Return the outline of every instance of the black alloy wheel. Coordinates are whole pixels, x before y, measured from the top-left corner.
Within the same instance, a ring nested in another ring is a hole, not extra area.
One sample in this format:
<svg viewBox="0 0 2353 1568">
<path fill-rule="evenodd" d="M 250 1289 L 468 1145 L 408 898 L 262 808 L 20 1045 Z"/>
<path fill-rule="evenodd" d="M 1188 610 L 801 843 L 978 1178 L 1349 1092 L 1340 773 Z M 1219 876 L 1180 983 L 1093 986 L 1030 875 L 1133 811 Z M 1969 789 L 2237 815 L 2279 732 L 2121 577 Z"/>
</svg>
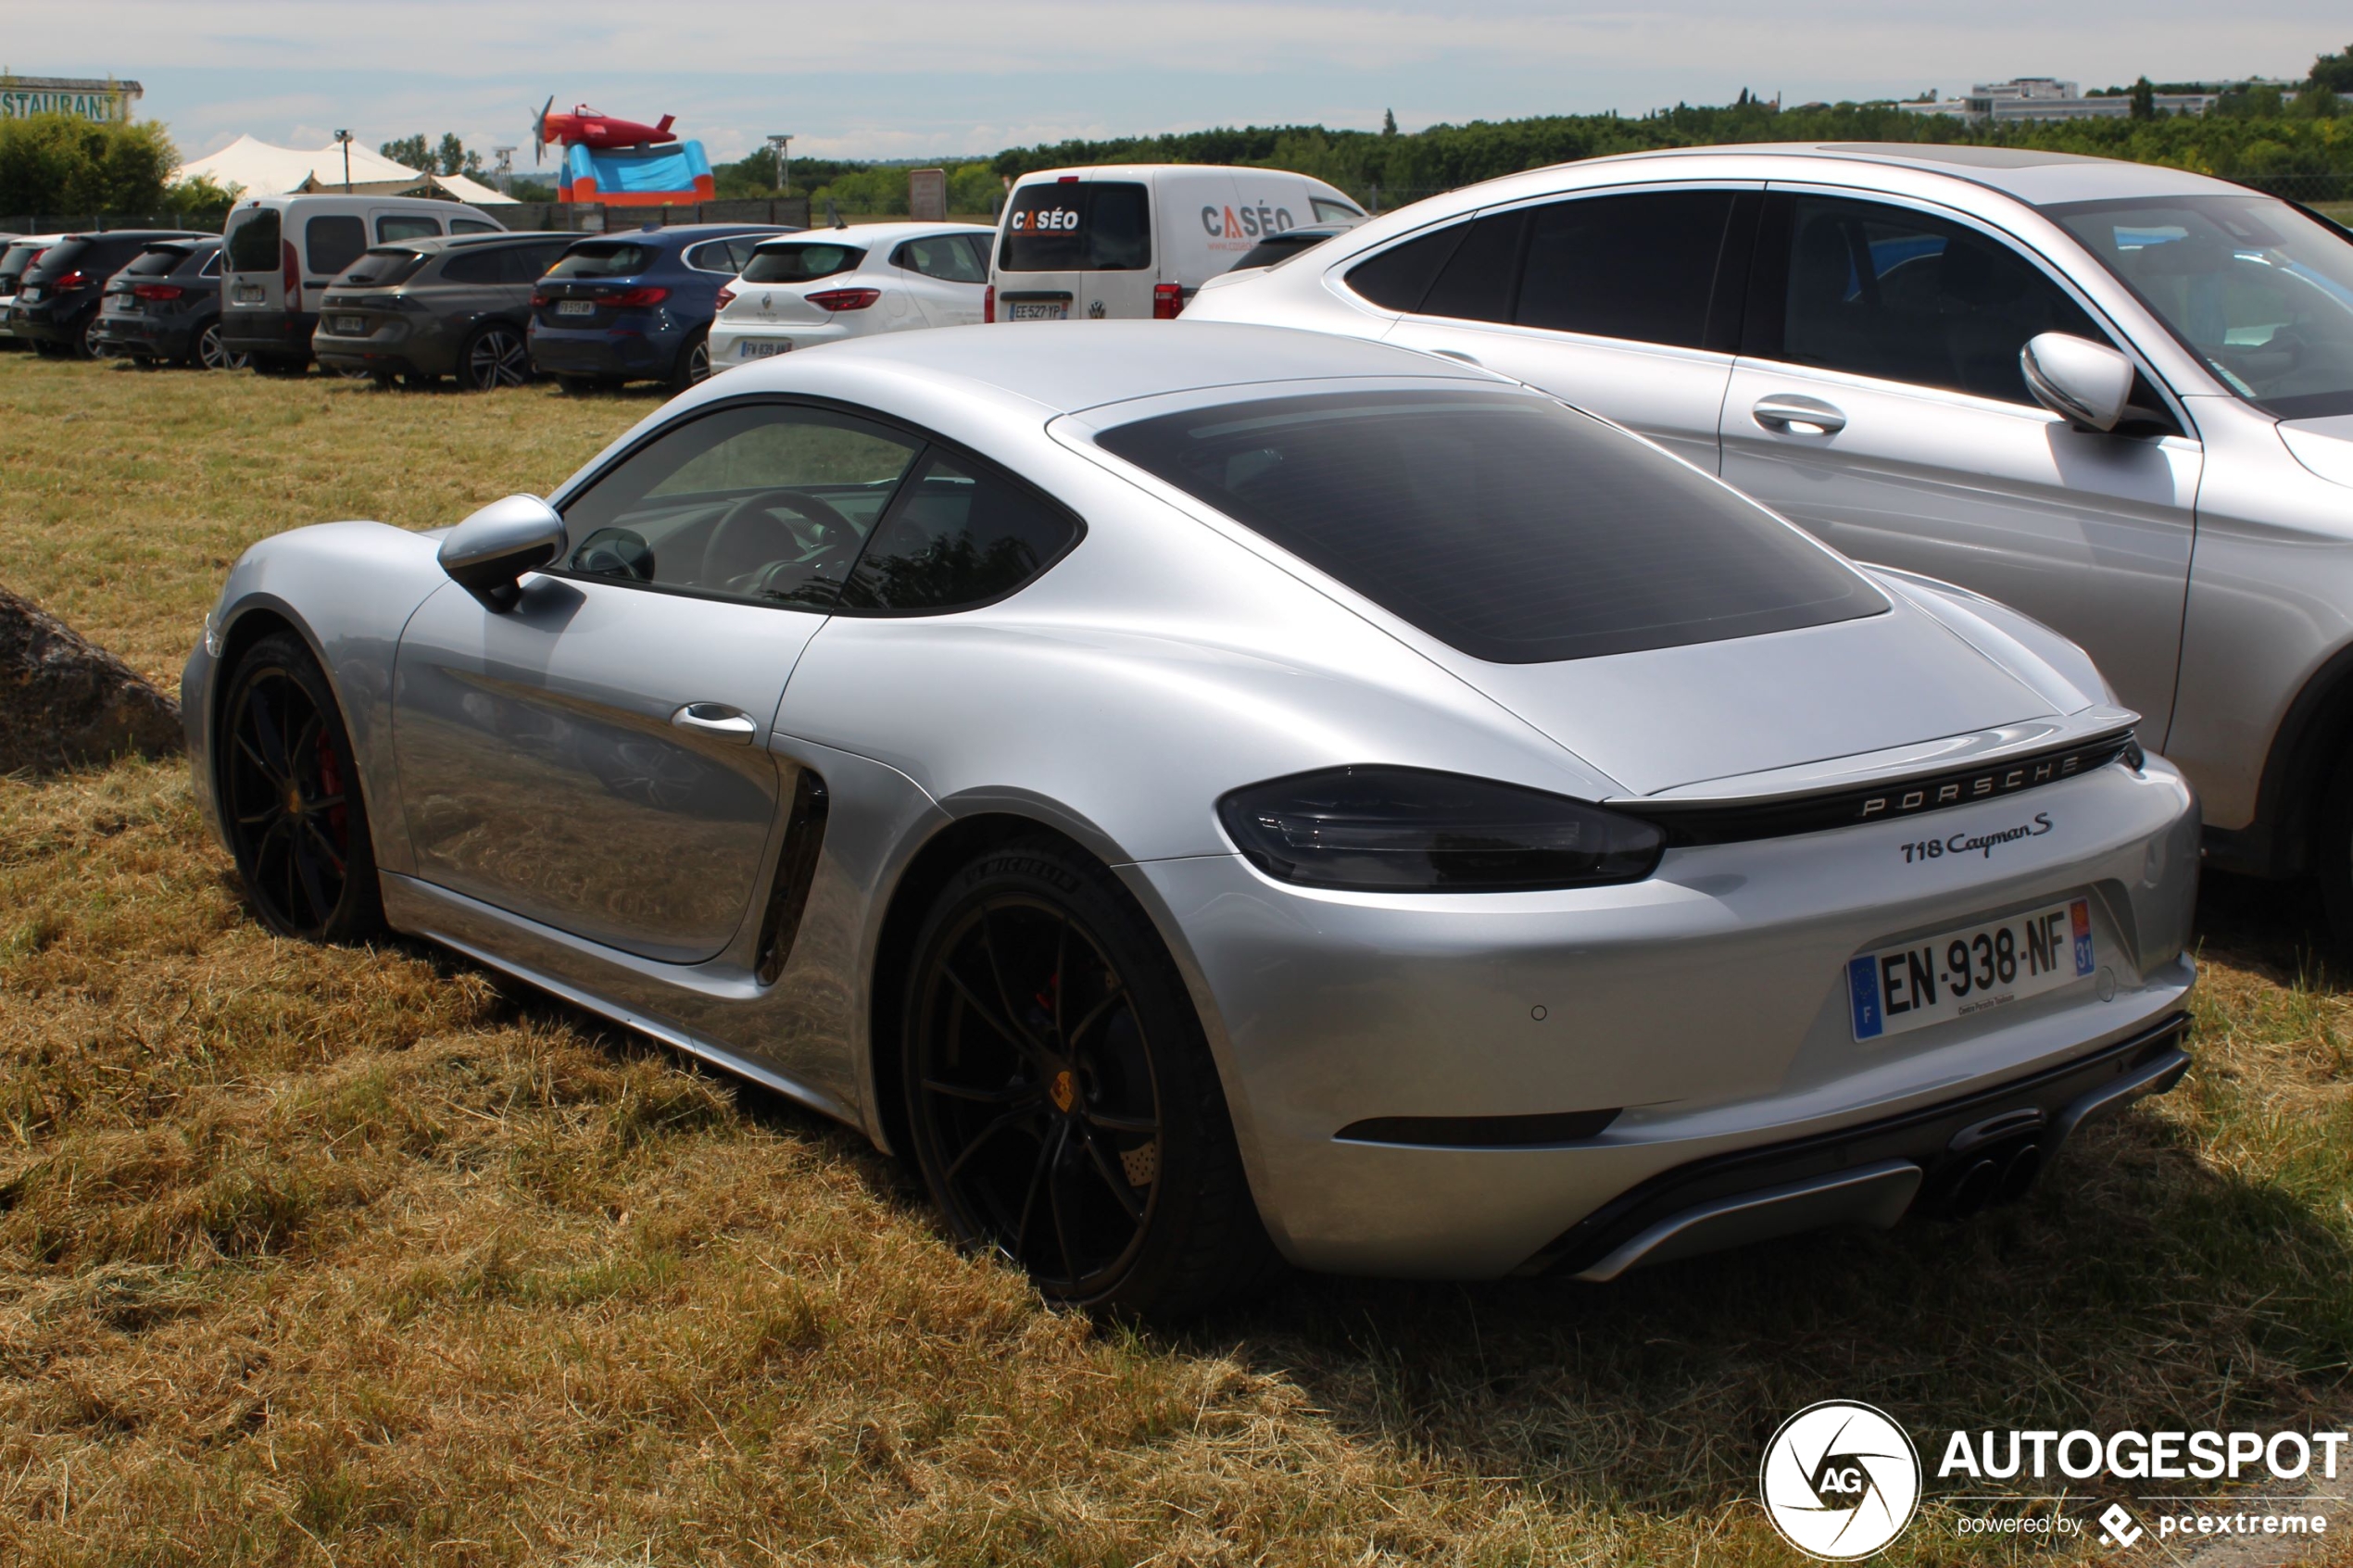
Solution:
<svg viewBox="0 0 2353 1568">
<path fill-rule="evenodd" d="M 920 939 L 906 1001 L 903 1071 L 914 1156 L 958 1240 L 1024 1269 L 1050 1298 L 1119 1312 L 1187 1312 L 1257 1286 L 1274 1261 L 1249 1192 L 1213 1061 L 1184 988 L 1156 935 L 1108 872 L 1067 845 L 1047 841 L 1000 849 L 968 866 L 939 898 Z"/>
<path fill-rule="evenodd" d="M 493 324 L 479 331 L 469 343 L 461 358 L 459 371 L 461 384 L 471 391 L 490 391 L 504 386 L 522 386 L 531 380 L 532 367 L 527 345 L 522 333 L 509 325 Z"/>
<path fill-rule="evenodd" d="M 364 803 L 350 745 L 326 679 L 304 645 L 288 633 L 258 641 L 237 665 L 215 742 L 218 799 L 238 870 L 253 904 L 267 924 L 284 935 L 337 943 L 365 937 L 382 925 L 380 893 Z"/>
</svg>

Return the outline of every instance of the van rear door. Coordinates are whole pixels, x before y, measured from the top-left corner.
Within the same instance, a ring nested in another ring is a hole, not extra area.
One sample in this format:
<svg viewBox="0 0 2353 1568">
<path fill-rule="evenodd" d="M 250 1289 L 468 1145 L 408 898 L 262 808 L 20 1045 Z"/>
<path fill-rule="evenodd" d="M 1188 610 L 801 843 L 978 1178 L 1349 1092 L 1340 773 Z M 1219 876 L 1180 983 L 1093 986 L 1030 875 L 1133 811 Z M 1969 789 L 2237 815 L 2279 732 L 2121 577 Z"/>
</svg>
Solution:
<svg viewBox="0 0 2353 1568">
<path fill-rule="evenodd" d="M 1155 280 L 1152 204 L 1149 186 L 1140 180 L 1066 175 L 1016 186 L 1008 204 L 992 269 L 1000 320 L 1150 318 Z"/>
</svg>

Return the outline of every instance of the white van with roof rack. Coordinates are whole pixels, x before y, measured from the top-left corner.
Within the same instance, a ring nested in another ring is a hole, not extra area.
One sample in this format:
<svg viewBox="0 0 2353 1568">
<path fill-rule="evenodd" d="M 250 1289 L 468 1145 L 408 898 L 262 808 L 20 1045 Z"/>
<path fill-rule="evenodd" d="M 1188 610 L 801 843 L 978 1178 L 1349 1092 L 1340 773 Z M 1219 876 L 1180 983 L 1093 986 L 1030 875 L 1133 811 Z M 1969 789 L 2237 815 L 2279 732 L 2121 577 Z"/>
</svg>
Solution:
<svg viewBox="0 0 2353 1568">
<path fill-rule="evenodd" d="M 1303 225 L 1361 222 L 1366 215 L 1346 194 L 1317 179 L 1284 170 L 1214 165 L 1107 165 L 1032 172 L 1018 179 L 1009 194 L 991 257 L 988 319 L 996 321 L 1088 319 L 1172 319 L 1205 282 L 1227 271 L 1265 236 Z"/>
<path fill-rule="evenodd" d="M 230 211 L 224 231 L 220 335 L 229 353 L 251 353 L 257 371 L 299 370 L 309 361 L 320 301 L 330 282 L 371 246 L 434 235 L 503 232 L 506 226 L 475 207 L 442 199 L 334 193 L 270 195 L 241 202 Z"/>
</svg>

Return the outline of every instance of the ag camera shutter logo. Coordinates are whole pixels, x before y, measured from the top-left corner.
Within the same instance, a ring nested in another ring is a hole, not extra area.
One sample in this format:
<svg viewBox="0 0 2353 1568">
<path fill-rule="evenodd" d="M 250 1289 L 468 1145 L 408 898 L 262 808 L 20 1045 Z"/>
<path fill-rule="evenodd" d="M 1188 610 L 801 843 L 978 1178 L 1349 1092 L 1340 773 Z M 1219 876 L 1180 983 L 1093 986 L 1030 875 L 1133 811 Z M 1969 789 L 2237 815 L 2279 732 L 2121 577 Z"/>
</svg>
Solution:
<svg viewBox="0 0 2353 1568">
<path fill-rule="evenodd" d="M 1853 1401 L 1825 1400 L 1804 1409 L 1782 1423 L 1767 1446 L 1759 1474 L 1760 1494 L 1767 1514 L 1782 1537 L 1800 1551 L 1818 1559 L 1843 1562 L 1880 1551 L 1904 1531 L 1916 1511 L 1922 1483 L 1919 1457 L 1907 1434 L 1881 1410 Z"/>
</svg>

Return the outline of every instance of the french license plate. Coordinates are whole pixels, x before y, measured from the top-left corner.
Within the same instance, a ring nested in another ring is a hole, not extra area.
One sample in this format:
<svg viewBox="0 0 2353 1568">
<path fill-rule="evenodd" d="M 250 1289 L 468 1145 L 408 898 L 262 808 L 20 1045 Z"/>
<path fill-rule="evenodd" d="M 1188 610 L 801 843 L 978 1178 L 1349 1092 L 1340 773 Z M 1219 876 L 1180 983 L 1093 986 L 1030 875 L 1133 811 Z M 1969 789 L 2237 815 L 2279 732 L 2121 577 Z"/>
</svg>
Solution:
<svg viewBox="0 0 2353 1568">
<path fill-rule="evenodd" d="M 109 308 L 109 313 L 120 315 L 138 315 L 144 311 L 144 303 L 135 296 L 131 296 L 115 301 Z"/>
<path fill-rule="evenodd" d="M 2095 972 L 2095 958 L 2087 899 L 2078 898 L 1991 922 L 1862 955 L 1849 960 L 1848 972 L 1854 1036 L 1859 1042 L 1966 1017 L 2065 985 Z"/>
<path fill-rule="evenodd" d="M 240 284 L 235 286 L 233 296 L 234 302 L 238 304 L 257 305 L 264 302 L 265 291 L 260 285 Z"/>
<path fill-rule="evenodd" d="M 36 303 L 44 297 L 43 289 L 38 286 L 27 286 L 22 288 L 18 297 L 22 304 Z"/>
<path fill-rule="evenodd" d="M 341 315 L 331 318 L 331 331 L 336 336 L 368 336 L 368 328 L 364 318 L 357 316 Z"/>
<path fill-rule="evenodd" d="M 790 340 L 774 340 L 745 339 L 738 343 L 738 358 L 747 359 L 771 357 L 791 351 L 793 345 Z"/>
<path fill-rule="evenodd" d="M 564 299 L 557 303 L 556 313 L 560 316 L 586 316 L 594 314 L 596 307 L 594 300 L 581 299 Z"/>
<path fill-rule="evenodd" d="M 1043 302 L 1032 303 L 1015 302 L 1010 306 L 1010 320 L 1014 321 L 1028 320 L 1062 320 L 1067 318 L 1067 304 L 1060 302 Z"/>
</svg>

